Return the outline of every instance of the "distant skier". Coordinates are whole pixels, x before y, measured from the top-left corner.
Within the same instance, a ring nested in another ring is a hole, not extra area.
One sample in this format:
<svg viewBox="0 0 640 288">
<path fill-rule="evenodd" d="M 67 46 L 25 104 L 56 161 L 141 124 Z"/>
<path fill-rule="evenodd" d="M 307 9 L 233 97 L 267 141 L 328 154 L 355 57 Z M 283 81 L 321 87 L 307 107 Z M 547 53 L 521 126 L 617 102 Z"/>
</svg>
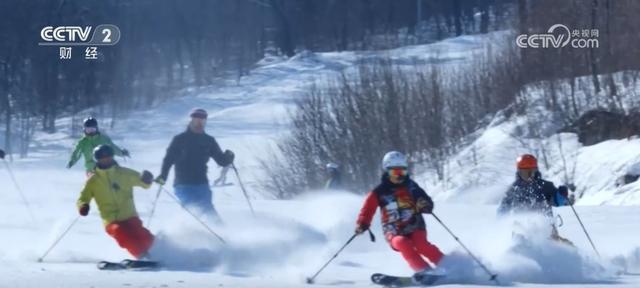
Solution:
<svg viewBox="0 0 640 288">
<path fill-rule="evenodd" d="M 542 179 L 541 174 L 538 170 L 537 159 L 532 155 L 528 154 L 524 154 L 517 159 L 517 168 L 516 179 L 502 200 L 497 212 L 501 215 L 511 212 L 533 212 L 541 214 L 553 221 L 553 216 L 552 207 L 564 206 L 573 204 L 573 198 L 568 196 L 568 190 L 566 186 L 555 187 L 554 183 Z M 555 240 L 567 243 L 572 245 L 570 241 L 559 236 L 556 226 L 552 225 L 552 233 L 551 238 Z"/>
<path fill-rule="evenodd" d="M 156 182 L 162 185 L 166 182 L 170 168 L 175 164 L 175 178 L 174 183 L 175 193 L 183 205 L 196 207 L 203 213 L 212 217 L 216 221 L 220 220 L 212 202 L 212 194 L 207 176 L 207 163 L 211 157 L 221 166 L 226 167 L 232 164 L 235 156 L 233 152 L 229 150 L 222 151 L 215 138 L 205 133 L 205 126 L 208 114 L 204 109 L 196 108 L 190 114 L 191 120 L 187 129 L 173 138 L 168 148 L 164 158 L 160 175 L 156 178 Z"/>
<path fill-rule="evenodd" d="M 413 279 L 421 279 L 423 275 L 434 274 L 444 274 L 444 269 L 439 267 L 432 268 L 425 258 L 434 265 L 438 264 L 444 255 L 438 248 L 427 240 L 426 224 L 421 213 L 432 213 L 434 205 L 433 201 L 419 185 L 410 179 L 408 172 L 408 164 L 404 154 L 393 150 L 384 156 L 382 165 L 384 169 L 381 183 L 368 194 L 358 217 L 356 233 L 360 234 L 369 229 L 372 218 L 378 207 L 380 207 L 383 232 L 392 249 L 399 252 L 415 272 Z"/>
<path fill-rule="evenodd" d="M 95 172 L 88 179 L 77 202 L 80 216 L 87 216 L 89 212 L 91 199 L 95 200 L 105 227 L 106 232 L 116 240 L 120 247 L 124 248 L 137 259 L 144 258 L 154 241 L 154 237 L 143 225 L 136 211 L 133 196 L 133 187 L 136 186 L 148 189 L 153 181 L 153 175 L 145 170 L 141 174 L 133 170 L 119 166 L 114 159 L 114 149 L 109 145 L 100 145 L 94 149 L 93 157 L 96 162 Z"/>
<path fill-rule="evenodd" d="M 0 159 L 4 159 L 6 154 L 5 155 L 5 151 L 1 149 L 0 150 Z"/>
<path fill-rule="evenodd" d="M 326 169 L 328 174 L 328 178 L 327 182 L 325 186 L 325 189 L 332 189 L 334 190 L 343 189 L 341 175 L 339 168 L 340 168 L 337 164 L 333 163 L 329 163 L 326 165 Z"/>
<path fill-rule="evenodd" d="M 113 143 L 111 139 L 106 135 L 100 132 L 98 128 L 98 123 L 96 119 L 91 117 L 85 119 L 83 125 L 84 135 L 76 145 L 66 168 L 70 168 L 82 157 L 84 157 L 85 163 L 85 169 L 88 176 L 91 174 L 94 169 L 96 163 L 93 159 L 92 153 L 95 148 L 100 145 L 110 145 L 114 150 L 116 155 L 126 157 L 130 157 L 129 153 L 126 149 L 122 149 Z"/>
</svg>

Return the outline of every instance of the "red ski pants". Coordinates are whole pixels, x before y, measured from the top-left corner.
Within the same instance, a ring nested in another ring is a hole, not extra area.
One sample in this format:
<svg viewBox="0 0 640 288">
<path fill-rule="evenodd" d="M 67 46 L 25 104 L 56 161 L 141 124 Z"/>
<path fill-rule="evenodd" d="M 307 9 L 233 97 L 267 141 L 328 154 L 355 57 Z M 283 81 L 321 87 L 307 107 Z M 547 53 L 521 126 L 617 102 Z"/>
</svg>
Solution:
<svg viewBox="0 0 640 288">
<path fill-rule="evenodd" d="M 419 272 L 429 267 L 429 265 L 422 257 L 422 256 L 426 257 L 429 261 L 435 265 L 440 261 L 444 254 L 434 245 L 427 241 L 427 234 L 425 230 L 417 230 L 408 235 L 400 236 L 388 235 L 387 239 L 390 243 L 392 248 L 400 253 L 414 271 Z"/>
<path fill-rule="evenodd" d="M 137 217 L 133 217 L 123 221 L 113 222 L 106 226 L 106 232 L 116 240 L 120 247 L 125 249 L 136 258 L 138 259 L 144 256 L 153 244 L 154 237 L 147 229 L 143 227 L 141 220 Z"/>
</svg>

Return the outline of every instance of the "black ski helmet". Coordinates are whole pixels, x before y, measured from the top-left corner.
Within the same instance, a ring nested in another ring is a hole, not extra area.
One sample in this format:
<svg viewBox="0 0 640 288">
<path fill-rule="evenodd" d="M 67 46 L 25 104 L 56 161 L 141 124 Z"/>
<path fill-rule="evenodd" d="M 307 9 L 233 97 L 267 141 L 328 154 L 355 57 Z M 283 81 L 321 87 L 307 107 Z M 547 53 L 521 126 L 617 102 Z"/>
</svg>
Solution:
<svg viewBox="0 0 640 288">
<path fill-rule="evenodd" d="M 83 124 L 84 128 L 88 128 L 91 127 L 96 128 L 98 127 L 98 123 L 96 119 L 92 117 L 89 117 L 85 119 Z"/>
<path fill-rule="evenodd" d="M 114 151 L 112 147 L 108 145 L 98 145 L 93 151 L 93 157 L 96 162 L 100 159 L 107 157 L 113 157 L 114 155 Z"/>
</svg>

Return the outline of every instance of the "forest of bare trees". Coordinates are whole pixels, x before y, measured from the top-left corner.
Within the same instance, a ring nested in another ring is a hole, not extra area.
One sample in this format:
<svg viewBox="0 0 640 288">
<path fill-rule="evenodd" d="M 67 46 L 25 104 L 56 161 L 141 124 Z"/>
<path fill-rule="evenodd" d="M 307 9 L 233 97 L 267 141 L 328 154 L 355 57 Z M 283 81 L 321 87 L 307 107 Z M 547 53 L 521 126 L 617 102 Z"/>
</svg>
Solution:
<svg viewBox="0 0 640 288">
<path fill-rule="evenodd" d="M 79 112 L 98 107 L 101 115 L 118 116 L 132 109 L 147 106 L 174 96 L 184 87 L 213 85 L 218 77 L 227 76 L 240 77 L 248 72 L 254 63 L 269 53 L 290 56 L 301 50 L 326 51 L 353 49 L 377 49 L 433 41 L 456 35 L 485 32 L 502 28 L 514 5 L 508 0 L 428 0 L 350 0 L 346 1 L 284 0 L 193 0 L 185 1 L 163 0 L 84 1 L 74 0 L 10 0 L 0 2 L 0 115 L 5 149 L 26 155 L 30 137 L 37 129 L 53 133 L 56 129 L 55 120 L 64 115 L 85 117 Z M 90 62 L 78 56 L 68 60 L 59 60 L 57 48 L 37 46 L 40 30 L 46 26 L 95 26 L 100 24 L 115 24 L 121 29 L 122 39 L 116 46 L 100 48 L 100 60 Z"/>
<path fill-rule="evenodd" d="M 347 188 L 354 191 L 366 191 L 380 174 L 380 157 L 388 150 L 404 151 L 422 168 L 433 169 L 442 181 L 444 174 L 444 161 L 465 143 L 468 135 L 485 126 L 495 113 L 525 115 L 529 120 L 526 131 L 513 136 L 521 140 L 547 137 L 561 128 L 569 125 L 589 109 L 604 109 L 625 115 L 640 108 L 640 102 L 633 101 L 633 93 L 622 96 L 620 92 L 637 86 L 640 67 L 640 37 L 634 36 L 634 27 L 640 27 L 640 1 L 581 0 L 567 1 L 535 1 L 519 0 L 510 37 L 502 38 L 468 64 L 451 70 L 434 64 L 417 64 L 407 71 L 390 62 L 363 63 L 358 73 L 313 86 L 306 97 L 298 102 L 292 121 L 292 133 L 278 143 L 278 150 L 262 165 L 270 176 L 265 182 L 265 187 L 281 198 L 291 197 L 292 193 L 321 187 L 325 179 L 324 164 L 328 162 L 341 163 Z M 599 47 L 578 49 L 572 47 L 535 49 L 515 47 L 515 39 L 518 34 L 545 33 L 552 25 L 560 23 L 578 30 L 598 30 Z M 545 107 L 552 113 L 551 122 L 531 109 L 531 96 L 524 91 L 525 87 L 541 91 Z M 541 144 L 535 147 L 544 161 L 546 148 Z M 275 175 L 292 175 L 284 178 Z"/>
</svg>

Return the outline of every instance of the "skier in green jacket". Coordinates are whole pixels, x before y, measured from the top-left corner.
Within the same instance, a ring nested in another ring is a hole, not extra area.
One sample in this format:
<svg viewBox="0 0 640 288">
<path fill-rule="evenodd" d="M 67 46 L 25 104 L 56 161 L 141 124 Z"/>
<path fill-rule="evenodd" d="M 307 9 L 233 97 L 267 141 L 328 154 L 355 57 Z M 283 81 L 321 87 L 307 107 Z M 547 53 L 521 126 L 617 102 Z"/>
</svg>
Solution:
<svg viewBox="0 0 640 288">
<path fill-rule="evenodd" d="M 84 132 L 85 136 L 77 143 L 66 168 L 71 168 L 83 155 L 85 160 L 85 168 L 88 175 L 91 174 L 95 167 L 95 163 L 93 159 L 93 152 L 94 148 L 100 145 L 108 145 L 113 148 L 116 155 L 124 157 L 130 157 L 129 153 L 126 149 L 122 149 L 113 143 L 111 139 L 106 135 L 99 132 L 97 120 L 92 117 L 90 117 L 84 120 Z"/>
</svg>

